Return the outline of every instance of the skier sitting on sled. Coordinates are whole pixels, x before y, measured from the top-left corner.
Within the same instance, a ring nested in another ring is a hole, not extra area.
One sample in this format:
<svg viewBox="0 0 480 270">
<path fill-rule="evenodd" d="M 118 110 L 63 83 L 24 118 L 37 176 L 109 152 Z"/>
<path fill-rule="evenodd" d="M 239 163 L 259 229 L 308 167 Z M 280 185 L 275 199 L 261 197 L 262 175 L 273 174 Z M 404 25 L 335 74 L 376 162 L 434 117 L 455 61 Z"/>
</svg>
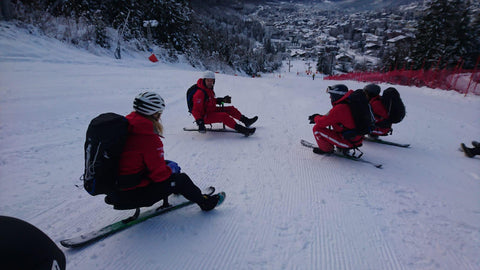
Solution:
<svg viewBox="0 0 480 270">
<path fill-rule="evenodd" d="M 330 94 L 331 103 L 333 107 L 326 115 L 312 114 L 314 115 L 309 116 L 310 124 L 314 124 L 313 131 L 318 147 L 319 148 L 313 148 L 313 152 L 319 154 L 332 153 L 334 150 L 334 146 L 345 151 L 349 149 L 360 147 L 363 141 L 363 135 L 356 135 L 346 138 L 345 136 L 347 132 L 356 128 L 354 120 L 349 105 L 345 103 L 347 99 L 353 92 L 353 90 L 348 90 L 347 86 L 340 84 L 337 85 L 329 86 L 326 92 Z"/>
<path fill-rule="evenodd" d="M 379 136 L 386 136 L 391 134 L 392 130 L 391 125 L 393 124 L 388 120 L 389 116 L 385 107 L 382 102 L 380 92 L 381 90 L 379 86 L 375 84 L 367 84 L 363 89 L 366 95 L 369 100 L 370 105 L 375 118 L 375 128 L 370 132 L 369 136 L 375 138 Z"/>
<path fill-rule="evenodd" d="M 205 124 L 217 123 L 221 122 L 227 126 L 246 136 L 252 135 L 256 129 L 254 128 L 249 128 L 253 123 L 257 121 L 258 117 L 248 118 L 240 113 L 234 106 L 217 107 L 217 104 L 231 103 L 231 96 L 226 96 L 222 98 L 216 98 L 214 90 L 215 78 L 215 74 L 211 71 L 206 71 L 200 79 L 198 79 L 196 86 L 200 91 L 196 91 L 193 95 L 192 102 L 193 107 L 191 112 L 199 128 L 198 132 L 205 133 L 206 131 Z M 240 120 L 245 126 L 236 123 L 235 119 Z"/>
<path fill-rule="evenodd" d="M 180 168 L 177 163 L 164 159 L 163 145 L 161 140 L 163 129 L 160 118 L 165 107 L 165 103 L 161 96 L 153 92 L 145 92 L 136 96 L 133 103 L 134 111 L 127 115 L 128 123 L 128 136 L 120 158 L 118 184 L 120 190 L 109 193 L 105 199 L 105 203 L 113 205 L 115 209 L 132 209 L 150 206 L 174 193 L 183 195 L 187 199 L 198 204 L 203 211 L 213 210 L 219 201 L 219 195 L 202 195 L 201 191 L 185 173 L 181 173 Z"/>
<path fill-rule="evenodd" d="M 369 136 L 375 139 L 379 136 L 386 136 L 393 133 L 392 124 L 396 124 L 402 121 L 406 114 L 405 106 L 400 96 L 400 93 L 394 87 L 389 87 L 383 91 L 383 95 L 380 95 L 380 87 L 375 84 L 368 84 L 363 89 L 368 99 L 375 118 L 375 127 L 370 132 Z"/>
</svg>

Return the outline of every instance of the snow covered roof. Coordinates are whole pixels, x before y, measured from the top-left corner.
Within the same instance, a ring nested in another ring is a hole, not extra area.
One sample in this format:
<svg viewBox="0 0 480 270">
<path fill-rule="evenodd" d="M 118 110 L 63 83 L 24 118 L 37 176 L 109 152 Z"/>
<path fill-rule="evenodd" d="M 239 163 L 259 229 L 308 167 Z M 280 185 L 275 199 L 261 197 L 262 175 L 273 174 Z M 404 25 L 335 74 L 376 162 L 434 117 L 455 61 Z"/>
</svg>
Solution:
<svg viewBox="0 0 480 270">
<path fill-rule="evenodd" d="M 144 21 L 143 22 L 143 27 L 151 26 L 152 27 L 157 27 L 159 23 L 158 22 L 157 20 L 146 20 Z"/>
<path fill-rule="evenodd" d="M 409 38 L 410 37 L 408 37 L 404 35 L 400 35 L 398 36 L 387 40 L 388 43 L 395 43 L 402 40 Z"/>
<path fill-rule="evenodd" d="M 351 55 L 346 53 L 341 53 L 337 55 L 334 57 L 338 60 L 348 60 L 346 61 L 354 59 L 354 56 Z"/>
</svg>

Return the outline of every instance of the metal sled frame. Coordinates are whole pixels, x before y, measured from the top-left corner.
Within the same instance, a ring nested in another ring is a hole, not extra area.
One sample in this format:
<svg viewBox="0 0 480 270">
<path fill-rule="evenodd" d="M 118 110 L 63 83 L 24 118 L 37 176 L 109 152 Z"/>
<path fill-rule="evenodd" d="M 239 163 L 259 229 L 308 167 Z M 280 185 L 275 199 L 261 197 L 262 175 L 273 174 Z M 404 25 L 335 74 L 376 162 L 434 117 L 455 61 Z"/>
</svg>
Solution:
<svg viewBox="0 0 480 270">
<path fill-rule="evenodd" d="M 140 208 L 136 208 L 134 214 L 131 216 L 121 221 L 125 224 L 135 220 L 139 217 L 141 211 Z M 155 210 L 160 210 L 172 206 L 168 201 L 168 196 L 164 198 L 163 197 L 163 202 L 162 206 L 159 207 Z"/>
</svg>

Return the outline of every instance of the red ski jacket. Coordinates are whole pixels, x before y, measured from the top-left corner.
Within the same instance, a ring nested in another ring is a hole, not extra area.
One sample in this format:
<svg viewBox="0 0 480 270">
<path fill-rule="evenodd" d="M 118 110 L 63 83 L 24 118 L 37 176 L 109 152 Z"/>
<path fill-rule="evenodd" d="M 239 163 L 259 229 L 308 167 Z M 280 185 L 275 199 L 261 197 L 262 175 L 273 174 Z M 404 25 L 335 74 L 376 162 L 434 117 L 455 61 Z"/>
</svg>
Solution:
<svg viewBox="0 0 480 270">
<path fill-rule="evenodd" d="M 207 95 L 206 99 L 203 91 L 197 90 L 193 97 L 193 103 L 192 114 L 195 120 L 203 119 L 207 112 L 212 112 L 216 111 L 216 102 L 215 93 L 213 89 L 208 89 L 204 84 L 204 80 L 200 78 L 197 82 L 197 87 L 205 91 Z"/>
<path fill-rule="evenodd" d="M 343 97 L 336 101 L 337 102 L 332 103 L 333 107 L 326 115 L 320 115 L 316 116 L 314 120 L 317 127 L 325 127 L 332 126 L 333 130 L 340 133 L 347 130 L 355 128 L 355 124 L 350 108 L 348 104 L 342 103 L 354 90 L 349 90 Z"/>
<path fill-rule="evenodd" d="M 375 122 L 377 123 L 382 121 L 388 119 L 388 113 L 383 104 L 381 101 L 380 96 L 377 96 L 373 98 L 369 102 L 371 107 L 375 118 Z"/>
<path fill-rule="evenodd" d="M 166 164 L 164 156 L 163 144 L 158 134 L 154 133 L 153 123 L 148 119 L 136 112 L 132 112 L 125 117 L 129 120 L 128 137 L 123 151 L 121 155 L 119 166 L 119 179 L 130 179 L 137 179 L 130 183 L 135 183 L 133 187 L 125 187 L 124 190 L 127 190 L 146 186 L 153 182 L 160 182 L 165 180 L 171 176 L 172 172 L 170 168 Z M 134 176 L 139 176 L 139 178 Z"/>
</svg>

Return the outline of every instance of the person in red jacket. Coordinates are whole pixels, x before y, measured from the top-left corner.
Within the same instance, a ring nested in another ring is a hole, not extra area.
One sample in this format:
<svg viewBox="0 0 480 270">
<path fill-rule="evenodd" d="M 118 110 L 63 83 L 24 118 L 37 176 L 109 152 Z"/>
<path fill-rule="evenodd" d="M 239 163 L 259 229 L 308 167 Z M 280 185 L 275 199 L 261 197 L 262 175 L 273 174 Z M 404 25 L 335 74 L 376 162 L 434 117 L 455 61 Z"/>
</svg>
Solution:
<svg viewBox="0 0 480 270">
<path fill-rule="evenodd" d="M 391 125 L 393 124 L 388 120 L 389 116 L 387 111 L 381 100 L 380 92 L 381 90 L 379 86 L 375 84 L 367 84 L 363 89 L 369 101 L 375 120 L 375 129 L 372 130 L 369 135 L 371 137 L 386 136 L 391 134 L 392 130 Z"/>
<path fill-rule="evenodd" d="M 347 86 L 341 84 L 329 86 L 326 92 L 330 94 L 332 108 L 326 115 L 314 114 L 309 117 L 310 123 L 314 124 L 313 131 L 318 147 L 313 149 L 313 152 L 319 154 L 332 153 L 335 146 L 345 152 L 348 152 L 349 149 L 355 148 L 361 146 L 363 141 L 363 136 L 358 135 L 346 138 L 347 131 L 354 129 L 355 125 L 353 117 L 349 106 L 344 102 L 353 91 L 354 90 L 348 90 Z"/>
<path fill-rule="evenodd" d="M 120 191 L 109 194 L 105 199 L 106 203 L 114 205 L 114 209 L 131 209 L 150 206 L 174 193 L 183 195 L 187 199 L 198 204 L 203 211 L 213 210 L 220 199 L 218 195 L 203 195 L 200 190 L 175 162 L 164 159 L 164 148 L 161 139 L 163 135 L 163 127 L 160 121 L 161 115 L 165 107 L 165 101 L 155 92 L 144 92 L 135 97 L 133 105 L 134 111 L 126 116 L 129 123 L 127 140 L 120 158 L 118 184 Z"/>
<path fill-rule="evenodd" d="M 250 128 L 250 126 L 258 120 L 258 115 L 252 118 L 248 118 L 240 113 L 238 109 L 233 106 L 226 106 L 218 107 L 216 104 L 231 103 L 231 97 L 228 95 L 222 98 L 215 96 L 214 88 L 215 80 L 215 74 L 211 71 L 206 71 L 200 79 L 199 78 L 196 85 L 198 89 L 193 96 L 193 103 L 192 114 L 199 128 L 199 132 L 204 133 L 206 132 L 205 124 L 218 123 L 222 123 L 231 128 L 246 136 L 250 136 L 255 132 L 256 128 Z M 245 126 L 238 124 L 234 119 L 241 121 Z"/>
</svg>

